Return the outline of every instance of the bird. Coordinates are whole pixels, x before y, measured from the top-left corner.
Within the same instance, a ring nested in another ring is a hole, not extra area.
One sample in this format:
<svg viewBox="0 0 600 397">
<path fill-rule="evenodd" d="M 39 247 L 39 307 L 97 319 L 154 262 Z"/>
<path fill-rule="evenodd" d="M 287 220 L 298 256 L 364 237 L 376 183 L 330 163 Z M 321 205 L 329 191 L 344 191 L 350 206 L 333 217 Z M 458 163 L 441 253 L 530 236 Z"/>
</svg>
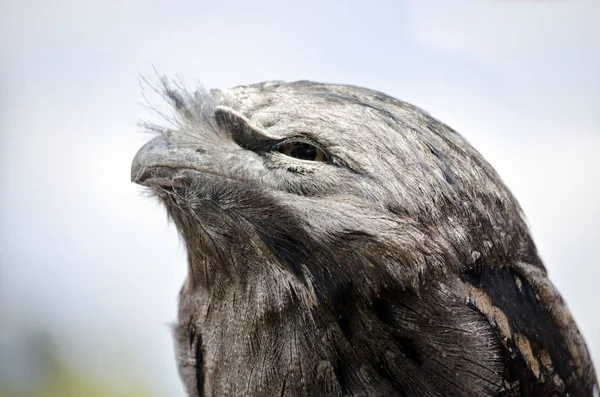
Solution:
<svg viewBox="0 0 600 397">
<path fill-rule="evenodd" d="M 492 166 L 457 132 L 420 108 L 377 91 L 352 85 L 272 81 L 220 90 L 189 89 L 162 77 L 159 92 L 173 107 L 167 122 L 146 125 L 156 135 L 137 152 L 132 163 L 131 178 L 160 201 L 179 232 L 187 253 L 187 276 L 179 293 L 178 317 L 173 330 L 179 374 L 188 396 L 445 396 L 546 396 L 599 397 L 598 380 L 586 344 L 565 302 L 549 278 L 519 204 Z"/>
</svg>

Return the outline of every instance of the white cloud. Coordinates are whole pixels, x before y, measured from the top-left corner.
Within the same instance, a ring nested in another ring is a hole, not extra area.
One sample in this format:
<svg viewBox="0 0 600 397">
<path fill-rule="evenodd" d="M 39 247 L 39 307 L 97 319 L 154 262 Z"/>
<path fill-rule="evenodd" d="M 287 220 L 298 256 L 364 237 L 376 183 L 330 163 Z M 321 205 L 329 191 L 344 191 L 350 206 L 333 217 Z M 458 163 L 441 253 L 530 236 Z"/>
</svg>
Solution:
<svg viewBox="0 0 600 397">
<path fill-rule="evenodd" d="M 504 67 L 506 63 L 516 63 L 524 61 L 522 57 L 529 58 L 568 52 L 571 45 L 575 42 L 583 46 L 596 44 L 600 28 L 597 23 L 597 17 L 600 13 L 600 4 L 595 1 L 484 1 L 458 0 L 452 2 L 411 0 L 409 9 L 413 31 L 418 39 L 425 45 L 450 53 L 462 53 L 471 55 L 500 68 Z"/>
<path fill-rule="evenodd" d="M 600 4 L 596 1 L 481 1 L 461 0 L 449 2 L 437 1 L 413 1 L 408 1 L 409 22 L 415 39 L 423 46 L 446 56 L 448 60 L 463 59 L 476 65 L 471 67 L 478 68 L 489 73 L 488 80 L 506 91 L 513 101 L 541 117 L 560 118 L 567 119 L 571 122 L 593 124 L 594 129 L 600 134 L 600 118 L 597 111 L 600 100 L 600 48 L 597 44 L 600 28 L 597 19 L 600 14 Z"/>
</svg>

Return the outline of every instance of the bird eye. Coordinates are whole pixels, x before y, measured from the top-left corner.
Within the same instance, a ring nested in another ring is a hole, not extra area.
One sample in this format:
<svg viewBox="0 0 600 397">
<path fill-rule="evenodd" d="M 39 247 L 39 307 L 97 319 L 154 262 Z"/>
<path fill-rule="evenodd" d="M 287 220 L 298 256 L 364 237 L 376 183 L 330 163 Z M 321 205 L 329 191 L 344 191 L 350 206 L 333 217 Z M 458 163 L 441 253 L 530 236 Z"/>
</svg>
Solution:
<svg viewBox="0 0 600 397">
<path fill-rule="evenodd" d="M 284 143 L 277 148 L 278 151 L 288 156 L 296 158 L 302 160 L 310 161 L 323 162 L 327 160 L 327 156 L 325 152 L 317 147 L 308 143 L 295 141 Z"/>
</svg>

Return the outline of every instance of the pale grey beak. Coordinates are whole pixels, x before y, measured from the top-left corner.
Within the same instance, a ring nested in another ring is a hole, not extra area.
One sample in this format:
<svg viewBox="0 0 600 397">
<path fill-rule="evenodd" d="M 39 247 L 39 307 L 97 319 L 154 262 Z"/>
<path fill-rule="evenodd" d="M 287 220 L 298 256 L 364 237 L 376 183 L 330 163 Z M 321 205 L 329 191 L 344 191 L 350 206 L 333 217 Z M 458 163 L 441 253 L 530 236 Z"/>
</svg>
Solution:
<svg viewBox="0 0 600 397">
<path fill-rule="evenodd" d="M 188 146 L 181 146 L 176 144 L 171 134 L 163 134 L 150 141 L 140 148 L 133 160 L 131 170 L 131 181 L 138 184 L 146 184 L 150 179 L 157 180 L 164 180 L 172 178 L 176 171 L 188 169 L 196 169 L 201 159 L 202 155 Z"/>
</svg>

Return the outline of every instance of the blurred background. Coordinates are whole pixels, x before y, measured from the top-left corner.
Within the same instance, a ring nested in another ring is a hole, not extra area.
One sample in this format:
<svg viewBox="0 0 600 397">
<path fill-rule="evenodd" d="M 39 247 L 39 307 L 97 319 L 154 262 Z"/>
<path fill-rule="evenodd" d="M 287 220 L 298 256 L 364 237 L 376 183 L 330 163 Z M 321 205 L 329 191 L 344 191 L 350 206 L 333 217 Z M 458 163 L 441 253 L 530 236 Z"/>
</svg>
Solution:
<svg viewBox="0 0 600 397">
<path fill-rule="evenodd" d="M 135 123 L 156 117 L 146 109 L 139 76 L 158 81 L 157 74 L 182 78 L 190 87 L 220 88 L 275 79 L 348 83 L 376 89 L 422 107 L 463 134 L 496 168 L 524 207 L 539 249 L 553 279 L 569 305 L 600 367 L 600 312 L 597 307 L 600 273 L 596 250 L 600 241 L 600 3 L 596 0 L 519 1 L 515 0 L 359 1 L 306 1 L 294 3 L 277 1 L 172 1 L 2 0 L 0 12 L 0 397 L 62 396 L 184 396 L 177 376 L 169 325 L 176 317 L 176 297 L 185 274 L 185 251 L 161 207 L 130 182 L 130 163 L 137 149 L 149 138 Z"/>
</svg>

